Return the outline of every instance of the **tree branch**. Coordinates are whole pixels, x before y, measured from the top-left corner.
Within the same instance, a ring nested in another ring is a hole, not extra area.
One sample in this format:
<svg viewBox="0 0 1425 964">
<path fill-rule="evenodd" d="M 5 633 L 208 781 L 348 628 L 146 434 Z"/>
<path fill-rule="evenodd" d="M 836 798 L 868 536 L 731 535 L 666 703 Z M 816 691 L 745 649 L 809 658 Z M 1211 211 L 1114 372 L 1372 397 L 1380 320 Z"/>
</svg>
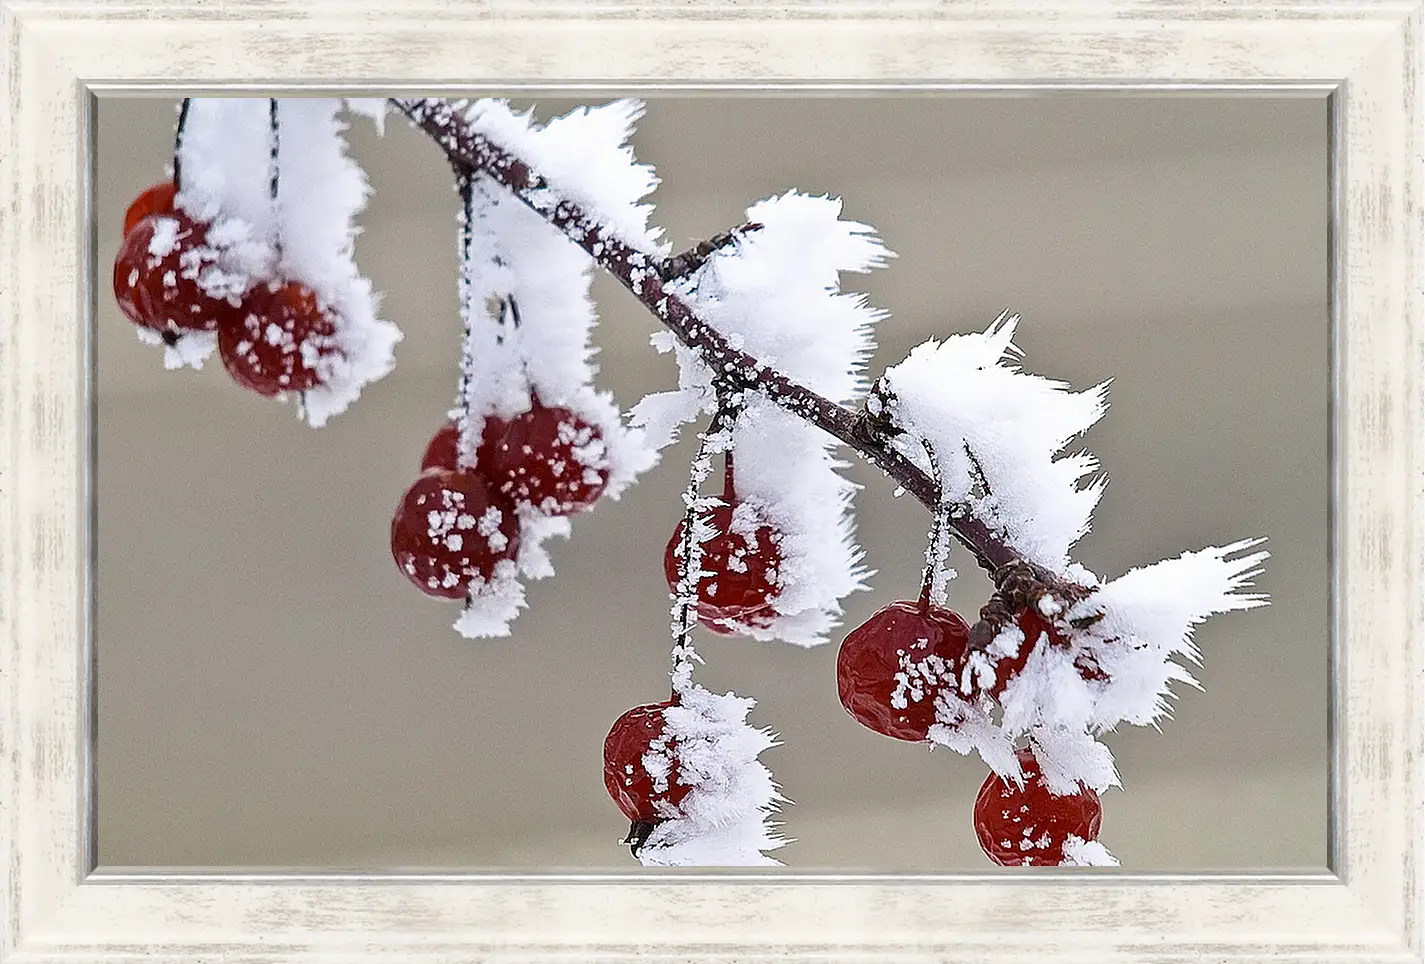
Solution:
<svg viewBox="0 0 1425 964">
<path fill-rule="evenodd" d="M 475 132 L 445 99 L 392 99 L 391 103 L 445 152 L 452 163 L 478 170 L 498 182 L 577 245 L 618 280 L 684 344 L 695 351 L 724 383 L 760 393 L 859 452 L 932 511 L 937 511 L 938 491 L 930 478 L 889 444 L 889 439 L 872 418 L 832 402 L 736 348 L 696 315 L 686 302 L 665 288 L 665 281 L 682 273 L 661 259 L 633 247 L 570 200 L 561 198 L 529 164 Z M 965 507 L 951 512 L 950 527 L 957 540 L 974 554 L 980 565 L 994 577 L 1021 562 L 1020 555 Z M 692 249 L 694 262 L 732 239 L 720 237 Z"/>
<path fill-rule="evenodd" d="M 762 229 L 762 224 L 751 222 L 721 233 L 708 240 L 699 242 L 683 252 L 664 261 L 659 272 L 661 279 L 667 284 L 697 272 L 711 255 L 734 243 L 741 235 Z"/>
</svg>

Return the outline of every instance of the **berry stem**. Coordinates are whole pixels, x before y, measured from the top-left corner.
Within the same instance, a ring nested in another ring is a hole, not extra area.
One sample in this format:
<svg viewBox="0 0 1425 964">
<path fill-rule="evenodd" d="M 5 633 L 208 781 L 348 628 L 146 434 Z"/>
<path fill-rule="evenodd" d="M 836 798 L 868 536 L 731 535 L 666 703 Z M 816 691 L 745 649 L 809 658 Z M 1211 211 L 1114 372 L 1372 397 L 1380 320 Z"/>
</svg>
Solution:
<svg viewBox="0 0 1425 964">
<path fill-rule="evenodd" d="M 391 103 L 453 159 L 487 174 L 584 250 L 619 281 L 683 343 L 698 353 L 705 364 L 733 388 L 755 390 L 857 451 L 933 511 L 942 511 L 934 482 L 898 450 L 866 414 L 840 406 L 736 348 L 695 313 L 688 303 L 664 286 L 665 260 L 631 246 L 572 200 L 561 196 L 526 161 L 477 133 L 449 101 L 429 98 L 393 98 Z M 973 514 L 968 504 L 949 506 L 948 530 L 991 575 L 1022 559 L 1006 542 L 1001 534 Z"/>
<path fill-rule="evenodd" d="M 181 153 L 182 143 L 191 107 L 191 98 L 183 98 L 180 109 L 175 134 L 173 153 L 173 182 L 175 193 L 181 190 Z"/>
<path fill-rule="evenodd" d="M 270 172 L 269 193 L 275 207 L 279 198 L 280 170 L 280 127 L 278 102 L 277 98 L 270 98 L 269 103 L 270 149 Z M 280 234 L 277 242 L 280 247 Z"/>
<path fill-rule="evenodd" d="M 946 541 L 947 519 L 948 511 L 942 500 L 943 478 L 938 457 L 928 441 L 921 440 L 930 465 L 937 493 L 936 506 L 932 511 L 933 519 L 925 556 L 926 562 L 923 574 L 919 604 L 922 612 L 927 612 L 932 604 L 941 604 L 945 602 L 943 584 L 937 585 L 940 581 L 938 577 L 950 548 Z"/>
<path fill-rule="evenodd" d="M 734 386 L 715 378 L 714 383 L 718 398 L 718 408 L 710 425 L 710 430 L 718 426 L 727 433 L 726 443 L 723 448 L 724 464 L 722 497 L 729 506 L 735 502 L 735 477 L 733 433 L 734 428 L 743 408 L 743 397 L 741 392 Z"/>
<path fill-rule="evenodd" d="M 673 618 L 671 633 L 674 639 L 672 654 L 672 699 L 676 702 L 681 694 L 691 688 L 694 663 L 701 661 L 692 646 L 691 638 L 702 573 L 702 541 L 697 532 L 700 522 L 715 500 L 698 495 L 711 470 L 712 455 L 719 450 L 730 454 L 732 412 L 725 406 L 718 409 L 708 427 L 699 437 L 699 446 L 690 466 L 689 482 L 683 494 L 683 501 L 686 507 L 681 545 L 681 563 L 672 614 Z"/>
<path fill-rule="evenodd" d="M 469 469 L 477 443 L 471 432 L 470 417 L 470 391 L 473 374 L 473 337 L 470 271 L 473 246 L 474 196 L 474 174 L 467 166 L 455 165 L 456 187 L 461 200 L 459 243 L 459 255 L 460 259 L 458 293 L 462 323 L 462 359 L 456 406 L 458 433 L 456 449 L 458 469 Z"/>
</svg>

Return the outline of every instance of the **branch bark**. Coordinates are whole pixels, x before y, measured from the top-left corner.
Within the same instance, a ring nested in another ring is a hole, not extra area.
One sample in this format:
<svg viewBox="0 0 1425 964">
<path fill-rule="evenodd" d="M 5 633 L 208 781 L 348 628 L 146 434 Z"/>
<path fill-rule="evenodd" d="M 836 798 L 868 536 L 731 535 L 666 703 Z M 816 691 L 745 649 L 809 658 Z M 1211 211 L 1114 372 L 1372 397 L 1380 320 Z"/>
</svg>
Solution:
<svg viewBox="0 0 1425 964">
<path fill-rule="evenodd" d="M 475 132 L 445 99 L 392 99 L 391 103 L 444 151 L 452 163 L 479 171 L 504 187 L 584 250 L 598 264 L 616 278 L 685 345 L 694 350 L 725 384 L 758 392 L 842 442 L 887 474 L 933 512 L 937 511 L 938 494 L 934 481 L 889 444 L 889 439 L 864 412 L 856 412 L 830 401 L 731 345 L 664 284 L 679 273 L 678 267 L 633 247 L 570 200 L 561 198 L 529 164 Z M 1021 556 L 966 507 L 951 513 L 950 525 L 953 535 L 999 583 L 999 577 L 1022 563 Z M 694 258 L 708 256 L 698 245 Z M 721 237 L 707 244 L 727 243 Z"/>
</svg>

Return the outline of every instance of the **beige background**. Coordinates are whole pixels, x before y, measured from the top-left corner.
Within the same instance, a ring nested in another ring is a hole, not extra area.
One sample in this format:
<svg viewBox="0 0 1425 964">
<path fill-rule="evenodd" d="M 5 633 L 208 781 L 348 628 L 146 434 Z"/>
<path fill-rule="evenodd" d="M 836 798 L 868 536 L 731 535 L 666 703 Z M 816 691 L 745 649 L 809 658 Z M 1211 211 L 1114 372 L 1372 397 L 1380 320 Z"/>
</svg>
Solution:
<svg viewBox="0 0 1425 964">
<path fill-rule="evenodd" d="M 99 110 L 98 837 L 101 866 L 630 868 L 634 863 L 616 843 L 625 826 L 598 779 L 601 735 L 624 708 L 662 695 L 667 610 L 659 563 L 685 470 L 681 446 L 624 498 L 578 520 L 573 541 L 554 546 L 557 578 L 536 584 L 511 641 L 464 641 L 448 628 L 456 611 L 416 594 L 388 559 L 387 521 L 455 387 L 454 197 L 441 153 L 395 118 L 383 142 L 359 119 L 351 139 L 376 188 L 357 255 L 406 333 L 395 372 L 323 431 L 308 430 L 283 407 L 236 389 L 215 361 L 202 372 L 169 373 L 115 310 L 106 283 L 124 205 L 163 172 L 173 118 L 171 101 L 101 101 Z M 1112 409 L 1087 438 L 1112 480 L 1079 558 L 1105 576 L 1191 548 L 1261 533 L 1270 537 L 1269 610 L 1220 617 L 1200 630 L 1205 692 L 1185 691 L 1164 731 L 1131 729 L 1110 736 L 1127 789 L 1106 795 L 1103 839 L 1131 869 L 1323 867 L 1326 853 L 1327 535 L 1326 105 L 1322 99 L 1055 98 L 652 99 L 635 147 L 665 178 L 656 219 L 682 244 L 739 222 L 748 202 L 790 187 L 845 196 L 846 216 L 875 224 L 901 258 L 858 283 L 889 311 L 873 372 L 931 335 L 982 327 L 1004 306 L 1022 312 L 1026 366 L 1083 387 L 1113 376 Z M 835 702 L 833 645 L 815 650 L 704 638 L 705 683 L 759 698 L 753 721 L 778 729 L 786 744 L 764 755 L 789 797 L 785 859 L 793 868 L 943 871 L 987 868 L 970 831 L 969 805 L 985 771 L 980 762 L 883 739 L 856 726 Z M 879 575 L 849 606 L 849 625 L 915 587 L 926 516 L 859 466 L 861 538 Z M 602 381 L 625 405 L 673 380 L 672 364 L 645 345 L 652 322 L 625 293 L 600 280 Z M 968 571 L 953 593 L 961 610 L 978 608 L 988 584 Z"/>
</svg>

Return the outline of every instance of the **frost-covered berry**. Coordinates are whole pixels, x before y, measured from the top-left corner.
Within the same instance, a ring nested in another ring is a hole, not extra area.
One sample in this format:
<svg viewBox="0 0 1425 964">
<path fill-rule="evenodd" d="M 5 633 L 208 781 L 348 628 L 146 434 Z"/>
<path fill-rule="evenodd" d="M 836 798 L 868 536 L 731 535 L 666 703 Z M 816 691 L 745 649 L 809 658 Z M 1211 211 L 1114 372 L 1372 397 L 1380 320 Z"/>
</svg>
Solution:
<svg viewBox="0 0 1425 964">
<path fill-rule="evenodd" d="M 1098 794 L 1081 784 L 1075 793 L 1060 795 L 1051 794 L 1032 751 L 1025 747 L 1016 752 L 1025 780 L 1023 789 L 991 772 L 980 790 L 973 808 L 975 830 L 981 847 L 991 860 L 1002 866 L 1057 866 L 1063 864 L 1065 843 L 1071 835 L 1085 841 L 1096 841 L 1100 828 L 1102 811 Z"/>
<path fill-rule="evenodd" d="M 656 824 L 672 815 L 690 788 L 679 781 L 672 740 L 665 737 L 665 709 L 675 704 L 670 701 L 638 706 L 624 713 L 611 727 L 604 744 L 604 782 L 607 791 L 624 815 L 633 823 Z M 650 761 L 656 772 L 649 772 Z"/>
<path fill-rule="evenodd" d="M 444 424 L 431 439 L 424 453 L 421 464 L 422 471 L 433 468 L 456 469 L 458 465 L 459 424 L 452 420 Z M 503 434 L 508 423 L 497 416 L 489 415 L 485 419 L 481 443 L 476 454 L 475 465 L 486 475 L 491 451 Z"/>
<path fill-rule="evenodd" d="M 1047 643 L 1050 638 L 1059 639 L 1058 632 L 1034 609 L 1025 609 L 1018 614 L 1015 624 L 1024 636 L 1012 653 L 1004 653 L 1002 644 L 993 645 L 986 653 L 993 660 L 994 680 L 987 691 L 989 695 L 997 699 L 1002 695 L 1008 683 L 1022 672 L 1032 651 L 1042 642 Z"/>
<path fill-rule="evenodd" d="M 1021 610 L 1016 619 L 1016 625 L 1023 635 L 1023 639 L 1012 654 L 1003 653 L 994 647 L 990 653 L 994 660 L 994 681 L 987 691 L 990 696 L 999 699 L 1008 684 L 1022 672 L 1031 654 L 1040 646 L 1067 647 L 1072 644 L 1063 630 L 1053 624 L 1034 608 Z M 1082 679 L 1088 682 L 1106 682 L 1109 678 L 1097 659 L 1090 653 L 1080 653 L 1075 658 L 1074 665 Z"/>
<path fill-rule="evenodd" d="M 120 310 L 135 324 L 172 336 L 187 331 L 214 331 L 237 311 L 227 300 L 209 296 L 199 284 L 199 275 L 217 259 L 217 252 L 207 244 L 207 225 L 194 221 L 180 210 L 141 217 L 126 234 L 114 261 L 113 288 Z"/>
<path fill-rule="evenodd" d="M 738 504 L 717 505 L 705 516 L 718 533 L 702 543 L 701 570 L 709 574 L 701 577 L 697 592 L 697 617 L 708 629 L 725 634 L 735 632 L 736 625 L 757 626 L 769 624 L 775 614 L 771 603 L 780 592 L 780 536 L 774 528 L 764 523 L 752 524 L 750 532 L 732 530 Z M 664 568 L 670 591 L 676 593 L 682 564 L 682 553 L 686 520 L 680 520 L 665 549 Z"/>
<path fill-rule="evenodd" d="M 844 639 L 837 658 L 837 683 L 840 702 L 853 718 L 875 732 L 900 740 L 915 742 L 926 740 L 931 727 L 936 723 L 936 698 L 945 685 L 953 686 L 963 665 L 971 629 L 964 619 L 951 609 L 916 601 L 896 601 L 880 609 Z"/>
<path fill-rule="evenodd" d="M 544 406 L 536 397 L 530 410 L 512 417 L 504 427 L 503 433 L 491 445 L 489 432 L 484 439 L 489 451 L 476 459 L 500 491 L 520 505 L 531 505 L 546 515 L 568 515 L 592 506 L 604 491 L 609 478 L 608 456 L 601 431 L 564 406 Z"/>
<path fill-rule="evenodd" d="M 157 183 L 144 190 L 127 208 L 123 225 L 123 234 L 127 235 L 142 218 L 152 215 L 165 215 L 173 213 L 175 209 L 176 187 L 170 180 Z"/>
<path fill-rule="evenodd" d="M 397 567 L 424 593 L 438 598 L 465 599 L 473 586 L 491 579 L 499 562 L 514 558 L 519 548 L 519 521 L 512 504 L 493 489 L 479 473 L 434 469 L 424 472 L 404 494 L 391 522 L 391 551 Z"/>
<path fill-rule="evenodd" d="M 131 322 L 142 327 L 150 327 L 139 281 L 143 276 L 147 259 L 147 242 L 138 238 L 132 231 L 126 233 L 115 258 L 113 272 L 113 290 L 117 304 L 124 316 Z"/>
<path fill-rule="evenodd" d="M 235 381 L 261 395 L 271 397 L 287 392 L 307 391 L 322 383 L 319 361 L 338 352 L 334 337 L 335 328 L 332 318 L 320 305 L 314 292 L 296 281 L 257 286 L 247 293 L 241 310 L 233 313 L 218 330 L 218 346 L 225 368 Z"/>
</svg>

